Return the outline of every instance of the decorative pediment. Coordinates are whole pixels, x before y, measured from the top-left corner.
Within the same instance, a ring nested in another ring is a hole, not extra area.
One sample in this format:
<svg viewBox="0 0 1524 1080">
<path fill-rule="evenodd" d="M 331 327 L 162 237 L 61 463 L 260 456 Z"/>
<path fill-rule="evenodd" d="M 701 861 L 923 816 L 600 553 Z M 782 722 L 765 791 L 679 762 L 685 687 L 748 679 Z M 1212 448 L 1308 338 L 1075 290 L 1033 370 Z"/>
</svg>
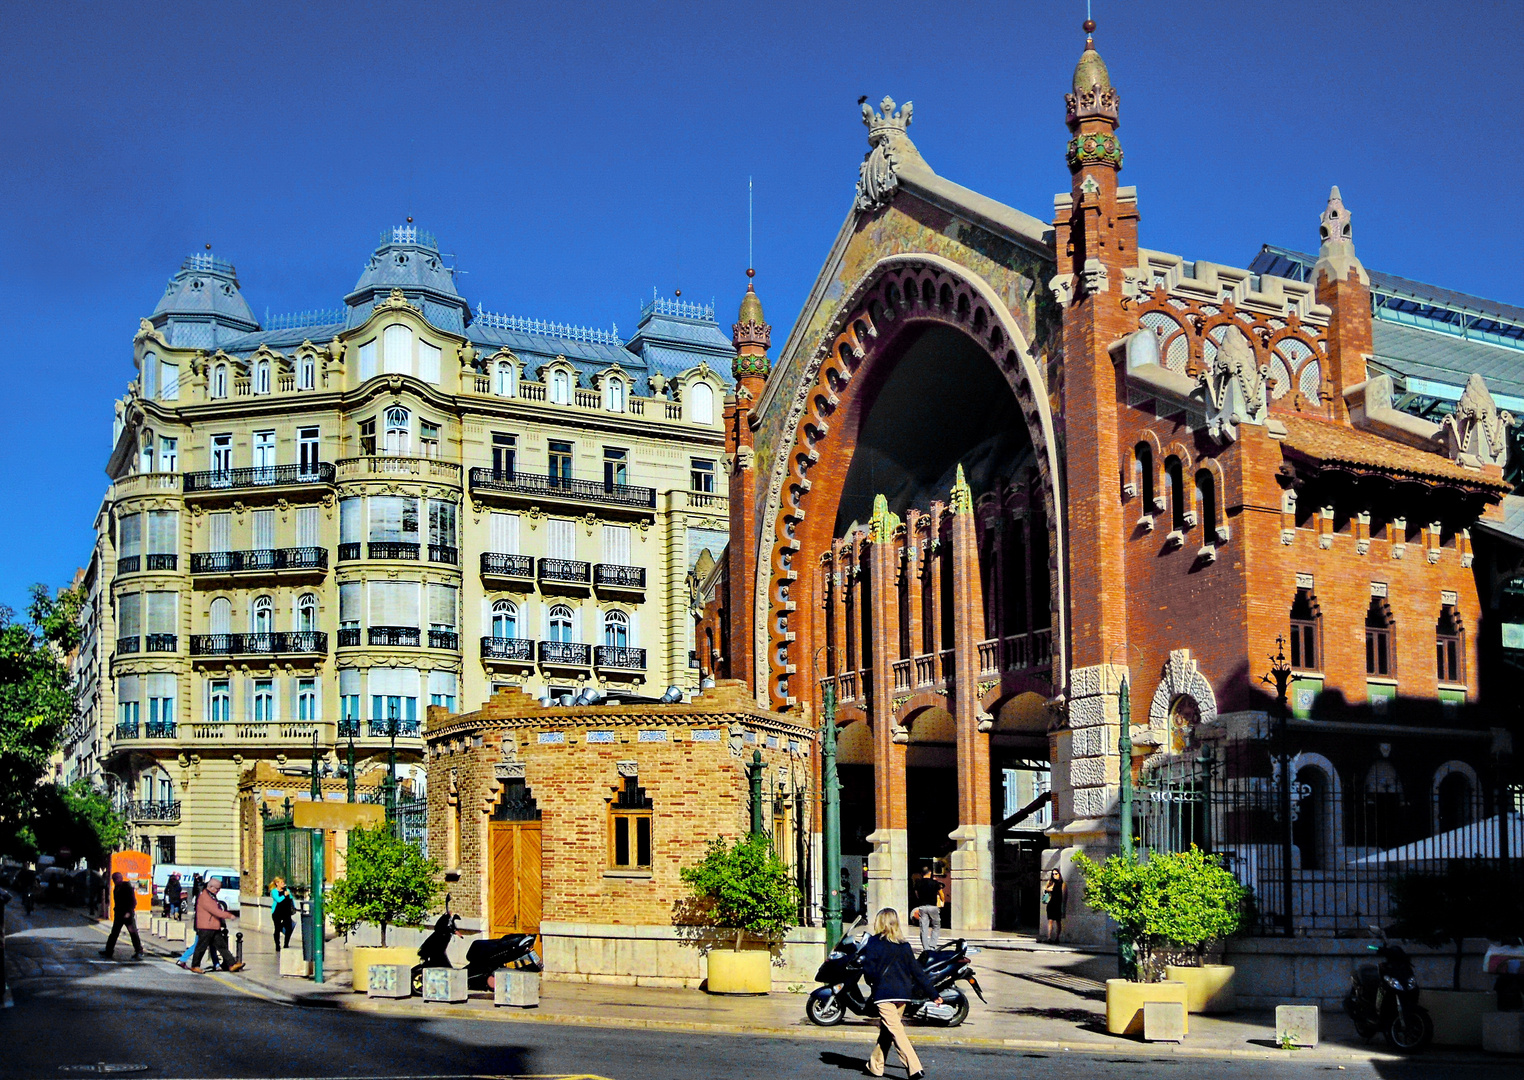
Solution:
<svg viewBox="0 0 1524 1080">
<path fill-rule="evenodd" d="M 1178 698 L 1189 698 L 1194 702 L 1195 714 L 1199 721 L 1210 721 L 1218 715 L 1215 695 L 1210 682 L 1199 672 L 1197 663 L 1187 649 L 1171 651 L 1150 705 L 1149 726 L 1153 734 L 1160 739 L 1159 746 L 1170 746 L 1171 716 Z"/>
</svg>

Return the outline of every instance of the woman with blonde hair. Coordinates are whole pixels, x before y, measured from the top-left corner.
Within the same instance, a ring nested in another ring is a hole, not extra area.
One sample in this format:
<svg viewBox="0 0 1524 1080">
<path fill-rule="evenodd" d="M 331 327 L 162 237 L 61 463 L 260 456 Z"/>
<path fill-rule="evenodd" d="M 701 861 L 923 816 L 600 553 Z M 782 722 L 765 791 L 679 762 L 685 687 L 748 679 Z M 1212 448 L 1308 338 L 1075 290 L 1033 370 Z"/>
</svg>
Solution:
<svg viewBox="0 0 1524 1080">
<path fill-rule="evenodd" d="M 876 914 L 873 925 L 874 933 L 859 952 L 859 961 L 872 989 L 869 1005 L 877 1011 L 880 1028 L 878 1039 L 865 1067 L 868 1075 L 883 1077 L 888 1047 L 893 1044 L 911 1080 L 924 1077 L 925 1073 L 903 1025 L 903 1011 L 907 1002 L 936 998 L 939 994 L 925 971 L 916 961 L 903 932 L 898 911 L 893 908 L 883 908 Z"/>
<path fill-rule="evenodd" d="M 294 930 L 294 917 L 295 911 L 294 896 L 283 877 L 277 876 L 271 880 L 271 909 L 275 948 L 277 953 L 282 950 L 284 936 L 284 946 L 289 948 L 292 934 Z"/>
</svg>

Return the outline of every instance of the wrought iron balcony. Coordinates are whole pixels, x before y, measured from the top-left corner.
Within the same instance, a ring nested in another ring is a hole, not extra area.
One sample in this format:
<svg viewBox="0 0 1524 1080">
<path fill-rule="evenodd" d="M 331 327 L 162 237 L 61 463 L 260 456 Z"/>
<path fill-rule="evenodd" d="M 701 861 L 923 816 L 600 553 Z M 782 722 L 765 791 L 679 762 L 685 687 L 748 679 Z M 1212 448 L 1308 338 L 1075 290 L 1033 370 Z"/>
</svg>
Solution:
<svg viewBox="0 0 1524 1080">
<path fill-rule="evenodd" d="M 539 659 L 542 664 L 566 666 L 589 667 L 591 659 L 591 646 L 581 643 L 553 641 L 540 641 L 538 645 Z"/>
<path fill-rule="evenodd" d="M 138 722 L 119 721 L 116 725 L 114 731 L 114 738 L 118 740 L 130 740 L 139 738 L 140 726 Z"/>
<path fill-rule="evenodd" d="M 378 542 L 372 541 L 367 544 L 367 554 L 369 559 L 385 559 L 411 561 L 418 561 L 420 547 L 417 542 Z"/>
<path fill-rule="evenodd" d="M 607 668 L 633 670 L 644 670 L 646 666 L 646 652 L 645 648 L 601 645 L 594 648 L 595 665 L 600 668 Z"/>
<path fill-rule="evenodd" d="M 178 564 L 178 558 L 177 554 L 151 553 L 145 557 L 145 568 L 149 571 L 176 571 Z"/>
<path fill-rule="evenodd" d="M 227 574 L 245 572 L 271 572 L 276 571 L 326 569 L 328 561 L 327 549 L 320 547 L 294 547 L 290 548 L 196 553 L 191 554 L 190 569 L 192 574 Z"/>
<path fill-rule="evenodd" d="M 533 556 L 484 552 L 480 556 L 480 571 L 485 576 L 495 576 L 515 578 L 534 578 L 534 563 Z"/>
<path fill-rule="evenodd" d="M 136 635 L 119 637 L 116 642 L 116 652 L 119 654 L 134 654 L 139 652 L 141 647 L 141 641 L 140 637 Z"/>
<path fill-rule="evenodd" d="M 368 630 L 368 643 L 373 646 L 419 647 L 421 636 L 419 627 L 390 626 L 370 626 Z"/>
<path fill-rule="evenodd" d="M 541 581 L 583 585 L 587 585 L 590 577 L 590 564 L 584 561 L 549 558 L 539 558 L 539 576 Z"/>
<path fill-rule="evenodd" d="M 358 560 L 361 556 L 362 545 L 358 542 L 345 542 L 338 545 L 338 559 L 341 561 Z"/>
<path fill-rule="evenodd" d="M 457 547 L 430 543 L 429 548 L 429 561 L 437 563 L 444 563 L 454 565 L 459 565 L 459 551 Z"/>
<path fill-rule="evenodd" d="M 186 473 L 183 478 L 183 490 L 188 494 L 305 485 L 332 485 L 335 479 L 335 466 L 331 463 L 244 467 Z"/>
<path fill-rule="evenodd" d="M 337 633 L 337 647 L 352 647 L 359 646 L 361 642 L 361 632 L 359 628 L 342 628 Z"/>
<path fill-rule="evenodd" d="M 282 632 L 192 635 L 190 652 L 192 656 L 272 655 L 312 655 L 325 654 L 328 650 L 327 633 L 315 631 L 290 631 Z"/>
<path fill-rule="evenodd" d="M 655 488 L 618 484 L 553 475 L 544 475 L 496 470 L 486 467 L 478 467 L 470 470 L 471 490 L 554 499 L 558 498 L 636 508 L 655 508 Z"/>
<path fill-rule="evenodd" d="M 337 726 L 337 734 L 339 738 L 361 737 L 361 721 L 357 719 L 339 719 Z"/>
<path fill-rule="evenodd" d="M 167 721 L 161 720 L 150 720 L 144 726 L 144 737 L 148 739 L 174 739 L 177 735 L 177 724 L 172 720 Z"/>
<path fill-rule="evenodd" d="M 372 718 L 368 723 L 368 729 L 370 737 L 377 738 L 390 738 L 394 733 L 397 738 L 417 737 L 420 735 L 420 722 L 416 719 L 384 719 Z"/>
<path fill-rule="evenodd" d="M 633 591 L 644 590 L 646 573 L 644 567 L 626 566 L 611 564 L 596 564 L 593 569 L 593 580 L 595 585 L 601 588 L 629 590 Z"/>
<path fill-rule="evenodd" d="M 117 574 L 120 575 L 130 574 L 139 572 L 141 568 L 141 556 L 133 555 L 135 556 L 119 556 L 117 560 Z"/>
<path fill-rule="evenodd" d="M 449 650 L 459 650 L 459 635 L 456 631 L 430 628 L 428 636 L 428 644 L 430 648 Z"/>
<path fill-rule="evenodd" d="M 181 815 L 181 803 L 177 800 L 168 801 L 152 800 L 138 800 L 126 804 L 126 817 L 135 821 L 171 822 L 179 820 Z"/>
<path fill-rule="evenodd" d="M 145 651 L 151 653 L 172 653 L 177 651 L 177 635 L 170 633 L 152 633 L 145 636 Z"/>
<path fill-rule="evenodd" d="M 510 637 L 481 637 L 481 659 L 511 662 L 534 663 L 534 640 Z"/>
</svg>

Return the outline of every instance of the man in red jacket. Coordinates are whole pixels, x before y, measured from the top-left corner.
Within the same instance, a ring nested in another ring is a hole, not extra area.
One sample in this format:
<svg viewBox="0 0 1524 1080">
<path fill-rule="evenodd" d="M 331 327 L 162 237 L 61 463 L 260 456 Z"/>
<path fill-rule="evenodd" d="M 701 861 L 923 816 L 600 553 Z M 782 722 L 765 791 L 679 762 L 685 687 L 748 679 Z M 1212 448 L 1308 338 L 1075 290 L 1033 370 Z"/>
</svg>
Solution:
<svg viewBox="0 0 1524 1080">
<path fill-rule="evenodd" d="M 245 966 L 241 961 L 235 963 L 223 945 L 221 935 L 227 919 L 238 917 L 217 898 L 221 885 L 221 878 L 212 877 L 196 899 L 194 919 L 197 942 L 190 969 L 194 973 L 203 973 L 200 962 L 207 949 L 211 949 L 214 961 L 219 960 L 226 971 L 237 972 Z"/>
</svg>

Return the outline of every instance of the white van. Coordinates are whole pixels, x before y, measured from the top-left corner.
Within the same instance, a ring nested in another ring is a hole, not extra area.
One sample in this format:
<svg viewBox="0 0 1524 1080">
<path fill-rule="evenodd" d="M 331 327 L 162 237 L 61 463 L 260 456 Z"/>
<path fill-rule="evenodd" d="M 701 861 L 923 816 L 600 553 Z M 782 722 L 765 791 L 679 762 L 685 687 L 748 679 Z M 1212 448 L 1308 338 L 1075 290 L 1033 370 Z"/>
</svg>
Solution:
<svg viewBox="0 0 1524 1080">
<path fill-rule="evenodd" d="M 157 864 L 154 868 L 152 878 L 155 910 L 162 910 L 163 891 L 172 873 L 179 873 L 183 897 L 188 906 L 194 877 L 199 874 L 204 881 L 214 877 L 220 877 L 222 884 L 217 897 L 229 910 L 236 913 L 241 910 L 240 885 L 240 871 L 227 867 L 187 864 Z"/>
</svg>

